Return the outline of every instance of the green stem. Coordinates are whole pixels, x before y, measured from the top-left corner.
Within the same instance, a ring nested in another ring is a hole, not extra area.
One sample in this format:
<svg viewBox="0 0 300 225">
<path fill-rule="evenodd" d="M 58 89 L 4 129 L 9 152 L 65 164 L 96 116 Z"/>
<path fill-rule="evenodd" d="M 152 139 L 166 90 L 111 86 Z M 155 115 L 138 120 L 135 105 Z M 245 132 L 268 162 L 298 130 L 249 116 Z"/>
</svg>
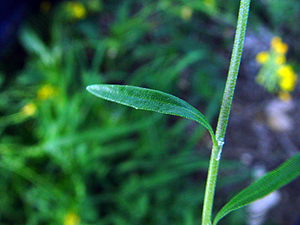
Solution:
<svg viewBox="0 0 300 225">
<path fill-rule="evenodd" d="M 218 143 L 213 145 L 209 167 L 206 186 L 204 200 L 202 218 L 202 225 L 211 225 L 212 209 L 213 203 L 218 171 L 223 145 L 231 107 L 233 97 L 237 78 L 241 59 L 248 17 L 249 14 L 250 0 L 241 0 L 240 5 L 237 26 L 231 58 L 230 64 L 221 107 L 217 126 L 216 131 L 216 138 Z"/>
</svg>

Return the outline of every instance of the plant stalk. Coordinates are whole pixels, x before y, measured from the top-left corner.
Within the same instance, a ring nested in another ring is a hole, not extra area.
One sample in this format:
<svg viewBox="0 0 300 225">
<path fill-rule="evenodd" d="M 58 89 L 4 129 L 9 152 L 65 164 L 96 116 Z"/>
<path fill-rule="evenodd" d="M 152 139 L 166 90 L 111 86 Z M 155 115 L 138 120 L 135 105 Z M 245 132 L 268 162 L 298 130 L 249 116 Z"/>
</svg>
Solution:
<svg viewBox="0 0 300 225">
<path fill-rule="evenodd" d="M 241 59 L 245 36 L 248 17 L 249 15 L 250 0 L 240 0 L 240 6 L 235 37 L 233 47 L 230 63 L 227 79 L 224 92 L 217 126 L 216 130 L 216 134 L 217 144 L 213 144 L 212 150 L 208 172 L 207 180 L 204 199 L 202 217 L 202 225 L 210 225 L 211 223 L 212 212 L 215 189 L 216 184 L 219 165 L 222 150 L 229 117 L 231 106 L 237 79 Z"/>
</svg>

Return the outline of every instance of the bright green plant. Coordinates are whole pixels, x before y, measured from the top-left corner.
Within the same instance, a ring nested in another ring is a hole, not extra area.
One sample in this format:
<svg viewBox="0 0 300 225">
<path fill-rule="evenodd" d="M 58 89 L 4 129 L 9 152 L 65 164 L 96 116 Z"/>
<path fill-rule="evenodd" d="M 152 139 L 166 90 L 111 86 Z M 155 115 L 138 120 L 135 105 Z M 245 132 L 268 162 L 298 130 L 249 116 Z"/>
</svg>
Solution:
<svg viewBox="0 0 300 225">
<path fill-rule="evenodd" d="M 215 188 L 220 160 L 232 101 L 239 68 L 249 12 L 250 0 L 241 0 L 240 3 L 239 13 L 236 32 L 230 65 L 217 126 L 215 133 L 204 115 L 186 102 L 176 97 L 159 91 L 132 86 L 122 85 L 91 85 L 87 87 L 87 90 L 98 97 L 132 107 L 138 109 L 153 111 L 187 118 L 196 121 L 205 127 L 209 131 L 213 143 L 207 179 L 202 216 L 202 225 L 216 224 L 225 216 L 229 213 L 265 196 L 287 184 L 300 175 L 300 154 L 298 154 L 284 163 L 274 171 L 270 172 L 243 190 L 230 200 L 216 215 L 212 222 L 212 212 Z"/>
</svg>

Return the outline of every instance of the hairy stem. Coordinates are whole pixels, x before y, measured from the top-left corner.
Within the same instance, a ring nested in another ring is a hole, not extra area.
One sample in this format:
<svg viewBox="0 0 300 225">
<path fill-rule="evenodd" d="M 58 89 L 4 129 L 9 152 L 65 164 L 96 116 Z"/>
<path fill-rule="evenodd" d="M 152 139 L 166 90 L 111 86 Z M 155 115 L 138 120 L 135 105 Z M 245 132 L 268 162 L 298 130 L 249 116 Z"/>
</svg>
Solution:
<svg viewBox="0 0 300 225">
<path fill-rule="evenodd" d="M 217 144 L 213 145 L 209 167 L 206 186 L 205 193 L 203 208 L 202 219 L 202 225 L 211 225 L 212 210 L 215 190 L 219 165 L 222 150 L 227 126 L 234 92 L 239 69 L 241 59 L 245 36 L 250 4 L 250 0 L 241 0 L 240 5 L 237 26 L 231 58 L 227 79 L 226 83 L 221 107 L 217 126 L 216 130 L 216 134 Z"/>
</svg>

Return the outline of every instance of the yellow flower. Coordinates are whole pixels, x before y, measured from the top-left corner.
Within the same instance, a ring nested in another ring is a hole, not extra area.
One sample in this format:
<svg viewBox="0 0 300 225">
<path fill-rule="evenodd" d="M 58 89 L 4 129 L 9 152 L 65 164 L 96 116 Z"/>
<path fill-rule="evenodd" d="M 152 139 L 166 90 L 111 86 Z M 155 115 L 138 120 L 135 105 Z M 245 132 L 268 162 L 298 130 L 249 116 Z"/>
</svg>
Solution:
<svg viewBox="0 0 300 225">
<path fill-rule="evenodd" d="M 286 62 L 286 58 L 285 55 L 280 54 L 276 56 L 275 61 L 277 65 L 281 65 L 285 63 Z"/>
<path fill-rule="evenodd" d="M 295 74 L 292 67 L 289 65 L 286 64 L 280 67 L 279 68 L 277 72 L 277 74 L 281 77 L 283 77 L 290 76 Z"/>
<path fill-rule="evenodd" d="M 259 84 L 264 86 L 268 91 L 273 92 L 278 92 L 280 100 L 287 101 L 291 99 L 290 91 L 291 93 L 294 89 L 297 81 L 297 74 L 293 70 L 293 69 L 290 65 L 286 64 L 286 59 L 285 55 L 288 49 L 288 45 L 282 42 L 282 38 L 276 36 L 276 37 L 272 38 L 271 43 L 271 47 L 269 52 L 261 52 L 256 55 L 256 61 L 262 65 L 260 70 L 256 77 L 256 82 Z"/>
<path fill-rule="evenodd" d="M 261 64 L 263 64 L 267 62 L 269 60 L 270 56 L 268 52 L 264 51 L 263 52 L 259 52 L 256 56 L 256 61 Z"/>
<path fill-rule="evenodd" d="M 292 97 L 291 96 L 289 92 L 285 92 L 281 91 L 280 93 L 279 91 L 279 97 L 281 100 L 286 102 L 291 100 Z"/>
<path fill-rule="evenodd" d="M 28 117 L 33 116 L 35 113 L 36 115 L 37 109 L 37 107 L 35 103 L 31 102 L 27 104 L 21 109 L 21 113 Z"/>
<path fill-rule="evenodd" d="M 79 225 L 80 223 L 80 218 L 76 213 L 72 212 L 68 212 L 65 216 L 64 221 L 64 225 Z"/>
<path fill-rule="evenodd" d="M 289 92 L 293 91 L 295 87 L 297 79 L 297 74 L 295 74 L 295 73 L 290 65 L 283 65 L 278 69 L 277 73 L 280 78 L 279 82 L 279 86 L 281 90 Z"/>
<path fill-rule="evenodd" d="M 38 91 L 37 94 L 37 98 L 40 100 L 45 100 L 50 98 L 56 95 L 58 93 L 56 92 L 54 87 L 48 84 L 45 84 L 47 85 L 43 85 Z"/>
<path fill-rule="evenodd" d="M 274 50 L 275 52 L 280 54 L 284 54 L 286 53 L 288 49 L 288 45 L 282 42 L 282 39 L 280 37 L 276 36 L 277 37 L 273 37 L 271 41 L 271 46 Z"/>
<path fill-rule="evenodd" d="M 193 12 L 192 8 L 188 6 L 183 6 L 181 10 L 181 17 L 183 20 L 188 21 L 191 19 Z"/>
<path fill-rule="evenodd" d="M 85 8 L 83 4 L 80 2 L 68 2 L 66 6 L 67 11 L 69 12 L 71 17 L 75 19 L 83 19 L 85 18 L 87 13 Z"/>
<path fill-rule="evenodd" d="M 297 81 L 293 78 L 295 77 L 291 77 L 290 76 L 282 78 L 279 82 L 279 86 L 281 90 L 290 92 L 294 90 L 295 85 L 295 81 Z"/>
</svg>

